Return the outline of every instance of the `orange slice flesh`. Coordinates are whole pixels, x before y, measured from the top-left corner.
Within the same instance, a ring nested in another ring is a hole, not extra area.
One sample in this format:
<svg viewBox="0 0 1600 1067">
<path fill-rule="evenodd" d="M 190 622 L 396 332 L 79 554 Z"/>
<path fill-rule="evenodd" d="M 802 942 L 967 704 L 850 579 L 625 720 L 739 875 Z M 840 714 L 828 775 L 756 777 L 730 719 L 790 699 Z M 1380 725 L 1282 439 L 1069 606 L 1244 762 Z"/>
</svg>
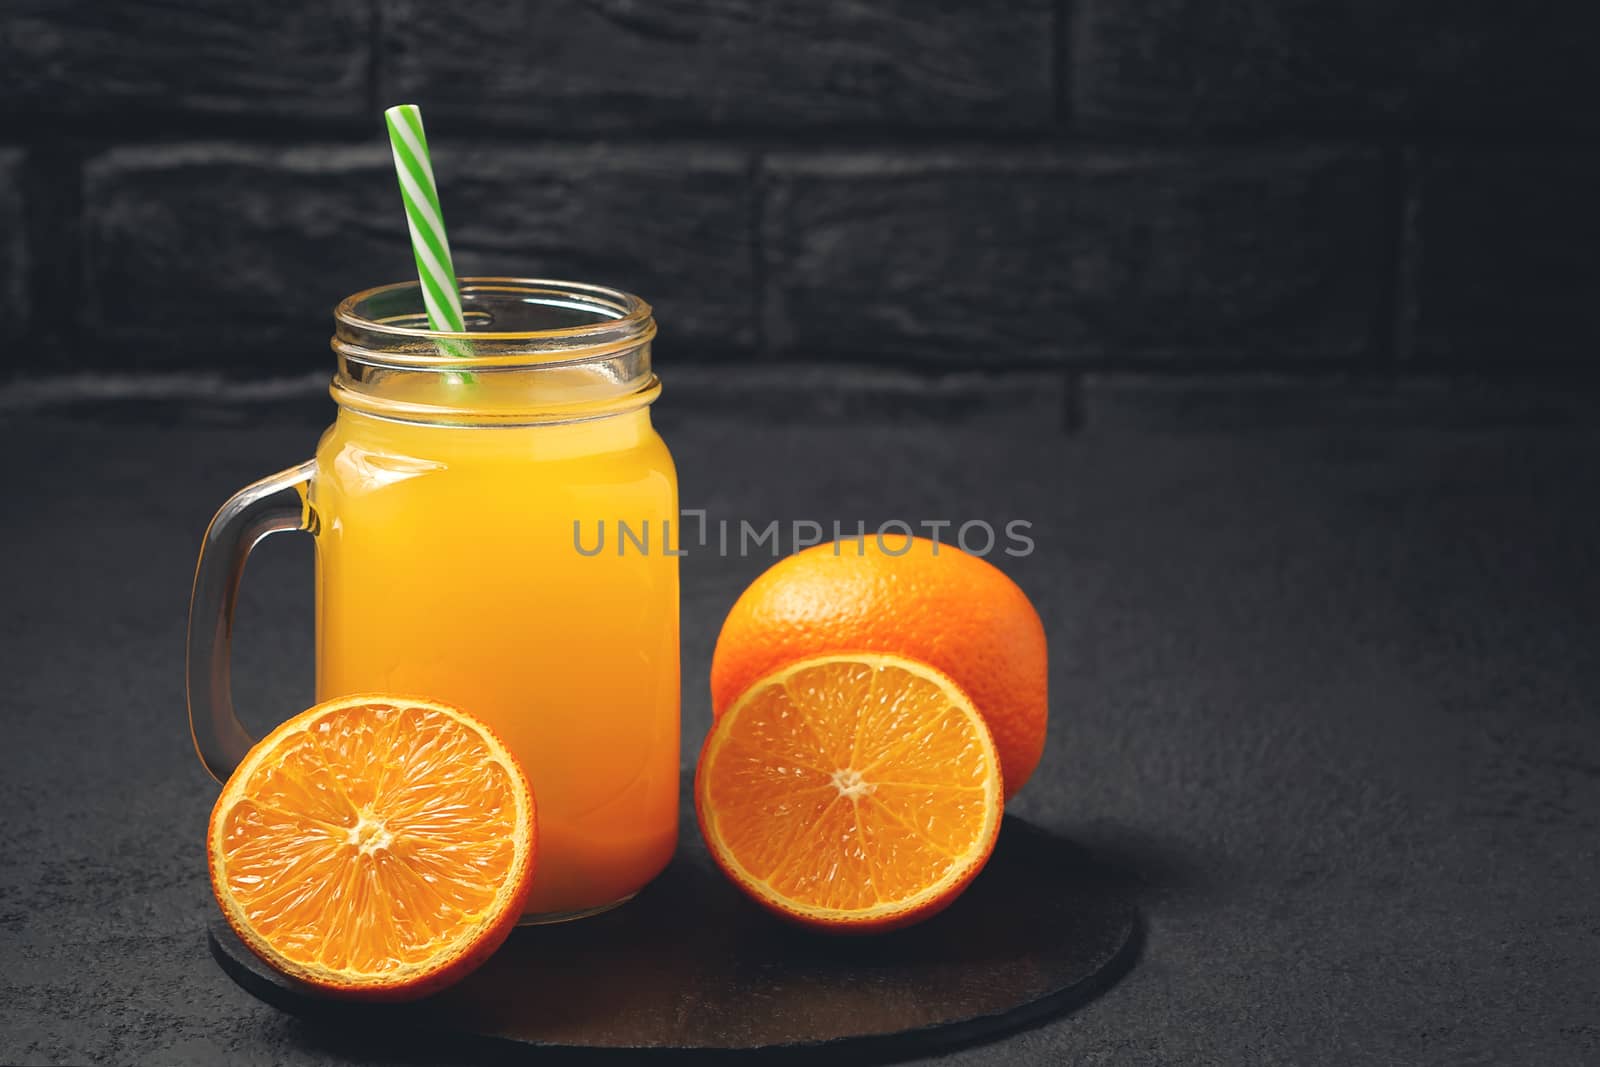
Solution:
<svg viewBox="0 0 1600 1067">
<path fill-rule="evenodd" d="M 696 803 L 702 831 L 715 861 L 753 899 L 784 917 L 830 930 L 881 931 L 925 919 L 953 901 L 983 866 L 994 847 L 1003 807 L 999 762 L 989 730 L 972 702 L 946 676 L 920 662 L 886 654 L 850 654 L 812 658 L 784 668 L 753 685 L 718 719 L 702 750 L 696 780 Z"/>
<path fill-rule="evenodd" d="M 223 788 L 210 819 L 208 846 L 213 891 L 231 927 L 257 955 L 280 971 L 333 994 L 366 999 L 408 999 L 425 995 L 465 976 L 498 947 L 518 921 L 531 884 L 536 840 L 534 801 L 522 769 L 489 728 L 457 709 L 426 700 L 364 694 L 324 702 L 283 723 L 253 748 Z"/>
</svg>

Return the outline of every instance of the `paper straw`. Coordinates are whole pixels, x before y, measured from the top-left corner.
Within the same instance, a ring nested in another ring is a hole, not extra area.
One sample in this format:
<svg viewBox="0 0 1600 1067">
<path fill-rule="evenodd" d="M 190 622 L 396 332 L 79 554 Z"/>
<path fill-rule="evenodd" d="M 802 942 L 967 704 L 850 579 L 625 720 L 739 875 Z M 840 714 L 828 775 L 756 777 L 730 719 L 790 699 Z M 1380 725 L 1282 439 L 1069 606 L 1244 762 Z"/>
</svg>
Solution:
<svg viewBox="0 0 1600 1067">
<path fill-rule="evenodd" d="M 420 111 L 416 105 L 404 104 L 386 109 L 384 113 L 429 325 L 436 331 L 465 332 L 465 321 Z M 461 342 L 441 342 L 441 352 L 447 356 L 464 357 L 472 355 L 471 345 Z"/>
</svg>

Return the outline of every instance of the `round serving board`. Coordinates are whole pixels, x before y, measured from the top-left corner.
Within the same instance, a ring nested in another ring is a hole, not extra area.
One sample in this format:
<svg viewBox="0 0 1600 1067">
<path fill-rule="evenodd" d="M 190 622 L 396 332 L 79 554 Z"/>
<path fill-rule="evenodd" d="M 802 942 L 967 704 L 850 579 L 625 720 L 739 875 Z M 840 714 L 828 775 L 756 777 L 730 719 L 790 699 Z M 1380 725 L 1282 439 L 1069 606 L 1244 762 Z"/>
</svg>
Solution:
<svg viewBox="0 0 1600 1067">
<path fill-rule="evenodd" d="M 566 924 L 520 928 L 483 968 L 458 985 L 424 1001 L 396 1007 L 332 1001 L 264 966 L 217 916 L 208 925 L 213 954 L 229 976 L 258 998 L 296 1014 L 331 1023 L 343 1034 L 368 1026 L 391 1042 L 401 1032 L 464 1051 L 475 1046 L 501 1059 L 553 1048 L 674 1053 L 717 1050 L 797 1052 L 821 1046 L 866 1056 L 898 1057 L 992 1037 L 1079 1005 L 1108 987 L 1136 956 L 1138 920 L 1119 880 L 1096 867 L 1090 852 L 1008 815 L 990 863 L 963 896 L 942 914 L 916 927 L 886 935 L 848 938 L 810 932 L 781 922 L 742 897 L 711 863 L 689 819 L 677 857 L 665 872 L 633 901 L 605 915 Z"/>
</svg>

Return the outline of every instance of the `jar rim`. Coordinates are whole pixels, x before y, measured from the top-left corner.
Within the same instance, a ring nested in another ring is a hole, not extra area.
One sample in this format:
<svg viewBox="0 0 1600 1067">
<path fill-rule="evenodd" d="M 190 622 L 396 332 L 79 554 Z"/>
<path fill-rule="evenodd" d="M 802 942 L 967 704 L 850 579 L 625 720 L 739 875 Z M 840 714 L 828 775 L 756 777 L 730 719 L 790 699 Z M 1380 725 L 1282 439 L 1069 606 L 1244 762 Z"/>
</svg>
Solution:
<svg viewBox="0 0 1600 1067">
<path fill-rule="evenodd" d="M 414 280 L 373 287 L 349 296 L 335 308 L 335 332 L 331 342 L 337 361 L 331 391 L 340 408 L 402 421 L 475 425 L 528 425 L 595 418 L 650 404 L 661 389 L 652 369 L 651 345 L 656 329 L 650 306 L 638 296 L 604 286 L 560 280 L 510 277 L 472 277 L 460 279 L 463 308 L 469 330 L 441 331 L 428 328 L 420 282 Z M 441 383 L 476 384 L 470 388 L 438 388 Z"/>
<path fill-rule="evenodd" d="M 449 340 L 519 342 L 551 341 L 564 348 L 588 338 L 649 330 L 653 313 L 651 306 L 638 296 L 610 287 L 558 279 L 505 276 L 476 276 L 457 279 L 460 288 L 465 296 L 498 292 L 542 293 L 588 301 L 584 309 L 603 317 L 608 310 L 616 314 L 588 323 L 534 330 L 504 331 L 483 330 L 445 331 L 398 325 L 382 319 L 368 318 L 355 309 L 376 298 L 405 291 L 422 289 L 420 281 L 410 280 L 371 287 L 346 297 L 334 308 L 335 325 L 402 342 Z"/>
</svg>

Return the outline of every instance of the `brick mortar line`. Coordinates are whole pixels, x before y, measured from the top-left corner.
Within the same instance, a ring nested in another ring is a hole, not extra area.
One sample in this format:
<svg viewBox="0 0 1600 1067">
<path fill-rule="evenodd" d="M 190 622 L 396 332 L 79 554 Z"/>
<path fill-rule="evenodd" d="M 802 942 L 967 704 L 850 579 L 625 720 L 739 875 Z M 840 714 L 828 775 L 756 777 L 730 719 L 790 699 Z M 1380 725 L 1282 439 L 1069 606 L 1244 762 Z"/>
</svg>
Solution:
<svg viewBox="0 0 1600 1067">
<path fill-rule="evenodd" d="M 1057 128 L 1070 129 L 1074 124 L 1075 95 L 1072 90 L 1071 74 L 1075 58 L 1070 52 L 1077 35 L 1072 20 L 1078 5 L 1077 0 L 1055 0 L 1052 9 L 1053 13 L 1051 63 L 1054 123 Z"/>
<path fill-rule="evenodd" d="M 1418 284 L 1424 251 L 1420 233 L 1422 188 L 1421 155 L 1413 149 L 1403 149 L 1399 155 L 1398 194 L 1400 199 L 1394 224 L 1395 258 L 1392 292 L 1395 311 L 1391 341 L 1396 370 L 1402 370 L 1416 362 L 1415 339 L 1417 318 L 1420 310 Z"/>
<path fill-rule="evenodd" d="M 1408 368 L 1396 375 L 1382 370 L 1345 371 L 1332 368 L 1291 374 L 1282 370 L 1186 371 L 1087 370 L 1070 370 L 1062 381 L 1068 428 L 1082 425 L 1081 404 L 1086 394 L 1104 390 L 1143 389 L 1223 395 L 1239 392 L 1285 390 L 1301 392 L 1344 391 L 1404 392 L 1409 390 L 1470 393 L 1507 387 L 1534 391 L 1555 390 L 1578 405 L 1585 401 L 1568 390 L 1600 383 L 1600 374 L 1583 369 L 1463 374 L 1438 369 Z M 55 404 L 89 401 L 194 399 L 244 403 L 309 397 L 327 392 L 331 372 L 321 370 L 301 374 L 237 378 L 191 371 L 137 372 L 89 371 L 0 383 L 0 412 L 27 411 Z M 775 384 L 820 394 L 842 390 L 934 396 L 954 391 L 979 397 L 1055 377 L 1049 369 L 970 370 L 867 367 L 809 362 L 736 367 L 715 363 L 690 363 L 677 368 L 688 388 L 706 387 L 713 376 L 735 388 L 742 384 Z"/>
<path fill-rule="evenodd" d="M 83 223 L 85 218 L 82 157 L 67 147 L 53 146 L 45 151 L 26 154 L 22 168 L 20 187 L 24 210 L 23 239 L 27 261 L 28 338 L 34 342 L 50 336 L 70 345 L 78 342 L 84 285 Z"/>
<path fill-rule="evenodd" d="M 774 354 L 768 330 L 767 314 L 769 309 L 765 223 L 767 212 L 768 180 L 767 155 L 757 152 L 751 160 L 748 179 L 751 185 L 751 271 L 750 298 L 755 352 L 758 359 L 771 360 Z"/>
<path fill-rule="evenodd" d="M 798 147 L 785 141 L 765 144 L 730 141 L 644 139 L 596 140 L 591 138 L 489 141 L 468 137 L 455 140 L 460 150 L 537 158 L 541 152 L 627 156 L 631 153 L 646 157 L 658 154 L 681 157 L 694 152 L 753 157 L 759 164 L 759 176 L 772 176 L 786 161 L 799 163 L 860 160 L 881 160 L 910 167 L 950 163 L 981 173 L 1004 174 L 1016 167 L 1043 166 L 1121 158 L 1130 162 L 1179 163 L 1188 159 L 1210 162 L 1259 159 L 1265 161 L 1315 155 L 1387 155 L 1409 153 L 1420 160 L 1431 150 L 1411 143 L 1328 140 L 1266 141 L 1248 144 L 1152 144 L 1111 141 L 1075 144 L 1001 144 L 956 140 L 896 144 L 839 142 Z M 119 153 L 146 151 L 159 160 L 162 153 L 188 150 L 229 149 L 265 155 L 295 153 L 310 159 L 320 150 L 332 153 L 368 152 L 386 158 L 387 142 L 376 137 L 320 141 L 263 139 L 220 136 L 151 141 L 121 140 L 90 143 L 72 140 L 25 142 L 0 140 L 0 150 L 18 150 L 29 158 L 70 156 L 78 161 L 81 174 L 93 163 Z M 1577 145 L 1549 151 L 1600 155 L 1600 150 Z M 1496 148 L 1476 154 L 1492 159 Z"/>
<path fill-rule="evenodd" d="M 369 47 L 364 74 L 364 87 L 368 113 L 376 119 L 383 112 L 383 102 L 381 98 L 382 80 L 382 69 L 380 63 L 383 28 L 383 4 L 373 0 L 367 4 L 367 36 Z"/>
<path fill-rule="evenodd" d="M 1400 323 L 1408 311 L 1403 301 L 1406 296 L 1401 283 L 1404 267 L 1406 237 L 1404 231 L 1405 202 L 1407 197 L 1406 148 L 1386 148 L 1382 155 L 1379 200 L 1379 218 L 1374 221 L 1382 247 L 1382 262 L 1375 296 L 1376 320 L 1370 342 L 1375 359 L 1394 372 L 1401 362 L 1398 344 Z"/>
<path fill-rule="evenodd" d="M 828 128 L 795 128 L 655 125 L 648 131 L 627 128 L 523 129 L 445 118 L 438 119 L 442 135 L 462 144 L 515 147 L 587 146 L 633 148 L 703 146 L 764 153 L 873 152 L 1004 149 L 1063 150 L 1153 150 L 1174 152 L 1248 152 L 1315 148 L 1410 149 L 1425 152 L 1469 152 L 1475 154 L 1522 151 L 1600 154 L 1593 138 L 1537 132 L 1509 135 L 1490 130 L 1431 131 L 1361 127 L 1306 127 L 1298 129 L 1219 131 L 1198 134 L 1167 130 L 1109 129 L 1023 129 L 842 124 Z M 32 149 L 64 145 L 85 153 L 117 147 L 196 143 L 234 143 L 266 147 L 379 145 L 386 143 L 376 109 L 373 121 L 353 120 L 332 125 L 281 120 L 254 126 L 231 115 L 193 124 L 141 126 L 127 116 L 113 116 L 78 129 L 71 118 L 41 115 L 37 119 L 51 124 L 51 132 L 42 135 L 12 122 L 0 125 L 0 146 Z"/>
<path fill-rule="evenodd" d="M 150 400 L 215 400 L 225 402 L 258 402 L 326 395 L 332 375 L 327 369 L 296 374 L 233 378 L 214 372 L 171 370 L 142 372 L 87 371 L 0 382 L 0 412 L 26 411 L 52 405 L 85 401 Z M 675 371 L 685 390 L 700 392 L 731 386 L 779 385 L 818 395 L 843 391 L 934 396 L 948 393 L 994 395 L 1026 383 L 1036 383 L 1052 377 L 1050 370 L 1022 369 L 989 371 L 870 367 L 855 364 L 803 363 L 750 365 L 696 362 L 665 369 L 669 387 Z"/>
</svg>

